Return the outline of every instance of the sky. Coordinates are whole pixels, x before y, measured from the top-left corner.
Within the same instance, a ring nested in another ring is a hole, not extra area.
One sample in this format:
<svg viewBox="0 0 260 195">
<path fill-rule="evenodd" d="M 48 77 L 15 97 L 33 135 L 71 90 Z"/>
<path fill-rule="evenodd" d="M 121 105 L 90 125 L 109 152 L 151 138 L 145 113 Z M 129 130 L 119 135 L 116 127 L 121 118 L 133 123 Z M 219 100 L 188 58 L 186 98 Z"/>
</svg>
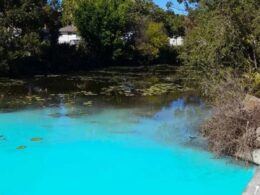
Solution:
<svg viewBox="0 0 260 195">
<path fill-rule="evenodd" d="M 178 0 L 170 0 L 171 1 L 173 6 L 172 5 L 172 10 L 177 14 L 183 15 L 187 15 L 189 13 L 185 10 L 185 6 L 184 3 L 180 4 L 176 1 Z M 161 7 L 166 9 L 166 4 L 169 0 L 153 0 L 153 2 Z M 189 4 L 189 7 L 195 9 L 196 9 L 197 6 L 194 2 L 193 4 Z"/>
<path fill-rule="evenodd" d="M 180 4 L 176 1 L 178 0 L 171 0 L 172 4 L 173 2 L 173 7 L 172 7 L 174 12 L 177 14 L 187 15 L 186 14 L 188 13 L 185 11 L 185 7 L 184 4 Z M 156 4 L 163 8 L 166 8 L 166 3 L 170 0 L 153 0 Z"/>
<path fill-rule="evenodd" d="M 172 4 L 173 2 L 173 7 L 172 7 L 174 12 L 177 14 L 183 15 L 187 15 L 188 14 L 185 10 L 185 8 L 184 4 L 180 4 L 176 1 L 178 0 L 171 0 Z M 166 8 L 166 3 L 170 0 L 153 0 L 155 4 L 156 4 L 163 8 Z"/>
</svg>

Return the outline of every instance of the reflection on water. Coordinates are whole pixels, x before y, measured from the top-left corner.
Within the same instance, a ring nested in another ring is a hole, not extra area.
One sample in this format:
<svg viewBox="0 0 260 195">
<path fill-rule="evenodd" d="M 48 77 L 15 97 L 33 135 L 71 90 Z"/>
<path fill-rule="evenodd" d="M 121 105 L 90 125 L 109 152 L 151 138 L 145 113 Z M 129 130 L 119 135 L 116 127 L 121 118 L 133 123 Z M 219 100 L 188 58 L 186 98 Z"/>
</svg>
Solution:
<svg viewBox="0 0 260 195">
<path fill-rule="evenodd" d="M 102 102 L 106 101 L 119 103 L 126 102 L 127 96 L 130 101 L 138 103 L 147 102 L 147 101 L 163 105 L 162 104 L 163 99 L 168 98 L 168 101 L 173 99 L 181 90 L 173 71 L 175 71 L 174 67 L 166 66 L 155 66 L 151 67 L 136 67 L 132 68 L 114 67 L 108 69 L 90 72 L 80 75 L 52 75 L 46 76 L 40 75 L 30 79 L 13 80 L 11 79 L 0 79 L 0 109 L 9 110 L 14 110 L 27 107 L 39 107 L 56 105 L 62 102 L 64 102 L 67 106 L 77 104 L 86 105 L 86 102 L 98 99 L 102 99 Z M 159 98 L 155 96 L 161 96 L 165 98 Z M 133 101 L 132 101 L 131 97 L 135 97 Z"/>
<path fill-rule="evenodd" d="M 198 128 L 201 121 L 208 113 L 207 107 L 196 98 L 192 97 L 181 98 L 171 102 L 166 98 L 165 103 L 162 96 L 160 100 L 164 103 L 156 104 L 148 99 L 138 99 L 125 98 L 119 103 L 105 100 L 99 97 L 93 98 L 91 107 L 75 101 L 70 103 L 63 100 L 64 96 L 60 96 L 61 100 L 58 105 L 42 108 L 21 110 L 14 112 L 1 112 L 0 117 L 0 165 L 1 169 L 0 180 L 0 195 L 54 195 L 58 194 L 67 195 L 76 194 L 107 195 L 130 195 L 135 194 L 164 195 L 177 194 L 188 195 L 192 194 L 201 195 L 237 195 L 241 193 L 254 173 L 254 168 L 245 168 L 238 165 L 229 163 L 227 159 L 216 159 L 203 148 L 204 141 L 199 136 Z"/>
</svg>

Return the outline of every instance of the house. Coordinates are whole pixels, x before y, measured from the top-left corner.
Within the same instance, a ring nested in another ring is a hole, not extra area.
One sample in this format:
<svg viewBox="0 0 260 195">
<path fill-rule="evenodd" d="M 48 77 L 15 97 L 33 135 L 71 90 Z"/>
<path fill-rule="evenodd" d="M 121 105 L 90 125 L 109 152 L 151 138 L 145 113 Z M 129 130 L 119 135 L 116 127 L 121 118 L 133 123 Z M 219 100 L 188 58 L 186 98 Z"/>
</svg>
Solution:
<svg viewBox="0 0 260 195">
<path fill-rule="evenodd" d="M 59 28 L 60 35 L 58 39 L 58 43 L 61 44 L 77 45 L 81 39 L 81 37 L 77 35 L 77 28 L 74 26 L 72 25 L 68 25 L 70 26 L 66 26 L 60 29 Z"/>
<path fill-rule="evenodd" d="M 180 36 L 177 37 L 169 38 L 169 42 L 170 46 L 182 46 L 183 45 L 183 41 L 184 41 L 182 37 Z"/>
</svg>

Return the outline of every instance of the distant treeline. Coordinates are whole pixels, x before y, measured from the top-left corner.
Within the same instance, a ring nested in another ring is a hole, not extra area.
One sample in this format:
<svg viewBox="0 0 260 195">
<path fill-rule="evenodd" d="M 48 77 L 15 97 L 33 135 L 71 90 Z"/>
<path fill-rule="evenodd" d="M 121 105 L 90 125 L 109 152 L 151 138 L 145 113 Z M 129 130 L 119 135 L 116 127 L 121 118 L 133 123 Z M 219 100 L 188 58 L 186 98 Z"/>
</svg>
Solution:
<svg viewBox="0 0 260 195">
<path fill-rule="evenodd" d="M 112 65 L 131 65 L 161 63 L 175 64 L 177 61 L 177 50 L 169 46 L 169 42 L 168 38 L 174 36 L 182 36 L 185 32 L 184 24 L 185 16 L 179 16 L 174 13 L 169 6 L 167 11 L 162 9 L 149 0 L 63 0 L 62 2 L 58 0 L 0 0 L 0 74 L 3 76 L 23 76 L 37 74 L 60 73 L 65 73 Z M 60 28 L 66 25 L 75 25 L 82 39 L 78 46 L 60 45 L 57 42 Z"/>
</svg>

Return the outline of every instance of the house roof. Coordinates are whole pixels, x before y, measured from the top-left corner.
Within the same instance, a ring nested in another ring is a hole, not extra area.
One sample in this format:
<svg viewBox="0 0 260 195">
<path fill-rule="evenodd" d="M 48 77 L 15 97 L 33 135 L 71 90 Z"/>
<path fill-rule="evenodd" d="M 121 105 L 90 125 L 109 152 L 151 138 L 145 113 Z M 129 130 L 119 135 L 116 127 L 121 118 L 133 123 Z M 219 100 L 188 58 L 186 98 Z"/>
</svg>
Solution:
<svg viewBox="0 0 260 195">
<path fill-rule="evenodd" d="M 62 33 L 76 33 L 77 32 L 77 28 L 73 25 L 70 25 L 66 26 L 62 28 L 59 29 L 59 32 Z"/>
</svg>

